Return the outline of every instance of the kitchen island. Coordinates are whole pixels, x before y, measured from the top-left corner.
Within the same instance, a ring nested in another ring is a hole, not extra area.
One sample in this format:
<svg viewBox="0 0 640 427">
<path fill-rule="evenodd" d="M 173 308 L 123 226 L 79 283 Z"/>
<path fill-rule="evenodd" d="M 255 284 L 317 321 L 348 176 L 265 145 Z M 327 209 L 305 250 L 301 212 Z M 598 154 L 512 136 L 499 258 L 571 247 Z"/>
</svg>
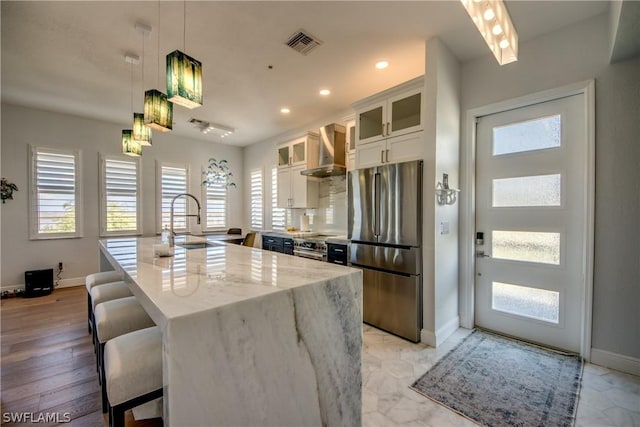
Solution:
<svg viewBox="0 0 640 427">
<path fill-rule="evenodd" d="M 159 243 L 159 238 L 116 238 L 100 240 L 100 261 L 102 270 L 121 269 L 132 291 L 163 333 L 164 423 L 170 426 L 228 425 L 241 426 L 276 425 L 281 426 L 336 425 L 357 426 L 361 424 L 362 278 L 359 270 L 238 245 L 214 242 L 200 249 L 184 249 L 177 241 L 174 257 L 154 258 L 153 245 Z M 190 238 L 189 242 L 204 240 Z"/>
</svg>

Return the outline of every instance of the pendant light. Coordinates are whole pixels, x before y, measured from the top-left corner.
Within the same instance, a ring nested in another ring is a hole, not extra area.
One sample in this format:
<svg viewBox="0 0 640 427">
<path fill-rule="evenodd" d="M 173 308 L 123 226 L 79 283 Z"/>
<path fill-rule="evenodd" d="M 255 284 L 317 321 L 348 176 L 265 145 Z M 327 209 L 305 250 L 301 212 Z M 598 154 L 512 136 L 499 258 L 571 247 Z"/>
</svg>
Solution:
<svg viewBox="0 0 640 427">
<path fill-rule="evenodd" d="M 132 129 L 122 130 L 122 150 L 123 154 L 135 157 L 138 157 L 142 155 L 142 146 L 137 142 L 133 140 L 132 135 Z"/>
<path fill-rule="evenodd" d="M 163 132 L 171 131 L 173 122 L 173 104 L 167 100 L 167 96 L 163 93 L 156 89 L 150 89 L 145 92 L 144 107 L 144 119 L 145 125 L 153 129 Z M 160 2 L 158 2 L 158 68 L 157 83 L 159 86 L 160 60 Z"/>
<path fill-rule="evenodd" d="M 166 56 L 166 68 L 167 96 L 169 101 L 190 109 L 202 106 L 202 63 L 177 49 Z M 183 50 L 186 50 L 186 1 L 183 1 Z"/>
<path fill-rule="evenodd" d="M 122 131 L 122 153 L 131 156 L 140 156 L 142 153 L 142 147 L 139 142 L 134 140 L 132 136 L 133 133 L 131 129 L 127 129 Z M 133 65 L 138 63 L 139 58 L 136 54 L 127 53 L 125 56 L 125 62 L 130 63 L 131 73 L 131 111 L 133 114 Z"/>
<path fill-rule="evenodd" d="M 145 126 L 144 118 L 144 114 L 133 112 L 133 121 L 132 136 L 133 140 L 143 146 L 152 146 L 152 132 L 150 127 Z M 137 22 L 134 29 L 142 34 L 142 53 L 141 80 L 142 88 L 144 88 L 144 59 L 145 55 L 144 44 L 144 39 L 151 31 L 151 27 Z"/>
</svg>

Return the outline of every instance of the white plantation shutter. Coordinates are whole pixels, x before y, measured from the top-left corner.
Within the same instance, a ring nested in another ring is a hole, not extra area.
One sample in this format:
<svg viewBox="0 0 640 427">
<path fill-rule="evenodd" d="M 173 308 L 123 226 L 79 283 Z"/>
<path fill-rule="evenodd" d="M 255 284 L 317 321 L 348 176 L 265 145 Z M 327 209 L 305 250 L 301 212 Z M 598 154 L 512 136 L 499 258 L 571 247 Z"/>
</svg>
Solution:
<svg viewBox="0 0 640 427">
<path fill-rule="evenodd" d="M 215 184 L 213 185 L 204 187 L 203 195 L 205 200 L 204 206 L 205 210 L 205 224 L 203 224 L 203 228 L 210 230 L 215 230 L 226 229 L 227 225 L 227 189 L 225 184 Z"/>
<path fill-rule="evenodd" d="M 185 167 L 177 166 L 161 165 L 160 170 L 160 195 L 161 205 L 160 209 L 161 213 L 161 229 L 165 226 L 170 227 L 170 220 L 171 204 L 172 200 L 176 195 L 188 192 L 188 169 Z M 174 231 L 186 231 L 187 220 L 186 216 L 188 197 L 181 197 L 174 202 Z"/>
<path fill-rule="evenodd" d="M 284 230 L 285 226 L 286 210 L 277 206 L 278 199 L 277 188 L 278 183 L 277 181 L 278 171 L 277 167 L 272 167 L 271 192 L 271 205 L 272 211 L 271 226 L 272 230 Z"/>
<path fill-rule="evenodd" d="M 251 171 L 250 180 L 251 190 L 250 188 L 251 213 L 250 217 L 251 225 L 251 229 L 257 230 L 261 230 L 263 227 L 263 171 L 260 169 Z"/>
<path fill-rule="evenodd" d="M 140 186 L 139 181 L 139 160 L 121 157 L 108 157 L 104 156 L 101 163 L 102 167 L 101 235 L 111 235 L 115 234 L 122 235 L 139 233 Z"/>
<path fill-rule="evenodd" d="M 81 233 L 82 204 L 80 199 L 79 168 L 80 155 L 78 151 L 68 150 L 49 149 L 38 147 L 31 147 L 31 216 L 30 233 L 32 239 L 51 238 L 80 237 Z"/>
</svg>

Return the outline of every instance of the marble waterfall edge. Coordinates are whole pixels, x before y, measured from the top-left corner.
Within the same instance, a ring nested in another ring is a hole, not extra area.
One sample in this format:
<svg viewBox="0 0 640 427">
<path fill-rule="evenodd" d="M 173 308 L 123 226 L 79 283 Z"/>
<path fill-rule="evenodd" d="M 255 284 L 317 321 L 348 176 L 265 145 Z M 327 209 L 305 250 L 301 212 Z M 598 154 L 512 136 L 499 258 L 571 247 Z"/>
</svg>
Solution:
<svg viewBox="0 0 640 427">
<path fill-rule="evenodd" d="M 360 272 L 350 274 L 217 308 L 213 316 L 201 313 L 176 319 L 169 324 L 165 339 L 165 399 L 174 399 L 179 393 L 181 405 L 164 405 L 171 408 L 170 418 L 175 425 L 197 425 L 360 426 L 362 401 L 361 389 L 362 315 L 362 280 Z"/>
</svg>

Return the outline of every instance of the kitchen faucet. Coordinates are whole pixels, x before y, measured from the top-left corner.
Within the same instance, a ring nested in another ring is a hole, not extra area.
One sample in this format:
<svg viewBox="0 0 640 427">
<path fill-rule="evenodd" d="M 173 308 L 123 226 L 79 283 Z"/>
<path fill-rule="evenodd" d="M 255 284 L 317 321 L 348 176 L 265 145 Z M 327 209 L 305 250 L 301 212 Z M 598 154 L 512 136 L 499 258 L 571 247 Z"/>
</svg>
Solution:
<svg viewBox="0 0 640 427">
<path fill-rule="evenodd" d="M 179 216 L 190 217 L 197 217 L 197 224 L 200 224 L 201 222 L 200 214 L 201 208 L 200 204 L 197 198 L 191 194 L 187 193 L 182 193 L 173 197 L 171 202 L 170 219 L 169 247 L 174 247 L 175 243 L 174 220 L 174 206 L 175 202 L 179 197 L 184 196 L 191 197 L 196 202 L 198 209 L 198 214 L 185 214 Z"/>
</svg>

